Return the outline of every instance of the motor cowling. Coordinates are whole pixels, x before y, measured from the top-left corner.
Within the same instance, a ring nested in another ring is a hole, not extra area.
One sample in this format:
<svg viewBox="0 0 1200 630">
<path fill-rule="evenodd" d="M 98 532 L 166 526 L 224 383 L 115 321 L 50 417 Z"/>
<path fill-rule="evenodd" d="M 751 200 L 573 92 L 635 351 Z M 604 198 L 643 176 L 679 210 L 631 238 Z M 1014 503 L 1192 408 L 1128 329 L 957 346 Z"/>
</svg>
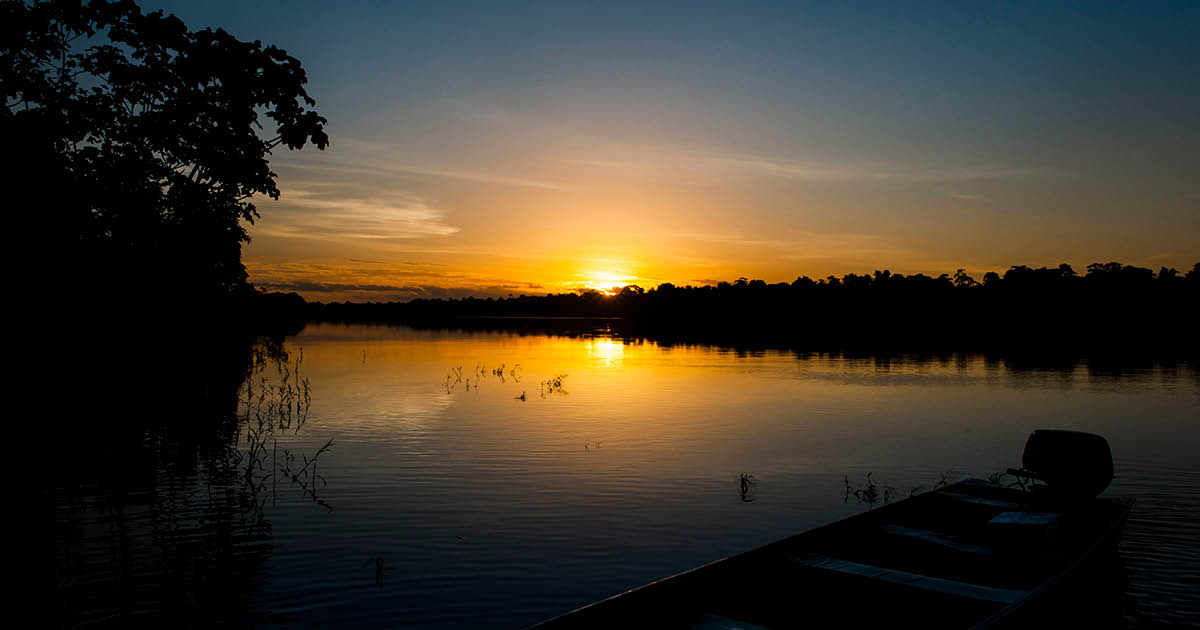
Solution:
<svg viewBox="0 0 1200 630">
<path fill-rule="evenodd" d="M 1087 499 L 1094 498 L 1108 487 L 1113 477 L 1113 462 L 1110 448 L 1106 439 L 1099 435 L 1075 431 L 1047 429 L 1034 430 L 1028 439 L 1023 452 L 1022 463 L 1024 469 L 1046 484 L 1049 491 L 1065 499 Z"/>
</svg>

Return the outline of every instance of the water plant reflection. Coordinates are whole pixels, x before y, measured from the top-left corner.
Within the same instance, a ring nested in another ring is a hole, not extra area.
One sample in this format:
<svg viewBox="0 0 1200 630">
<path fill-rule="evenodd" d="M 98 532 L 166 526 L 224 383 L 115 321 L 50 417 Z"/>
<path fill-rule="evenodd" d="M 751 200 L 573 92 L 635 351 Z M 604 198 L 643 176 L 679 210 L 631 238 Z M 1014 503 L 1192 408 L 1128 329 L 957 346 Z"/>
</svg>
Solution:
<svg viewBox="0 0 1200 630">
<path fill-rule="evenodd" d="M 568 376 L 568 374 L 560 374 L 540 383 L 539 392 L 543 398 L 558 393 L 565 395 L 568 393 L 564 387 L 564 381 Z"/>
<path fill-rule="evenodd" d="M 879 484 L 873 480 L 873 471 L 866 474 L 865 485 L 857 486 L 851 483 L 848 476 L 844 476 L 844 492 L 843 501 L 848 503 L 850 498 L 854 497 L 859 504 L 866 504 L 870 510 L 879 502 L 886 504 L 898 495 L 899 490 L 885 483 Z M 962 476 L 957 470 L 951 469 L 940 473 L 936 482 L 929 484 L 912 487 L 907 493 L 909 497 L 948 486 Z M 998 473 L 994 475 L 989 475 L 988 479 L 995 485 L 1001 485 L 1000 480 L 1004 473 Z"/>
<path fill-rule="evenodd" d="M 248 480 L 259 480 L 266 471 L 262 449 L 243 448 L 249 438 L 273 448 L 266 425 L 283 426 L 292 437 L 302 425 L 311 401 L 306 382 L 283 351 L 283 337 L 224 334 L 202 335 L 188 360 L 169 363 L 170 369 L 151 369 L 144 358 L 165 355 L 161 337 L 111 334 L 125 345 L 108 347 L 106 367 L 80 383 L 86 388 L 64 417 L 79 419 L 56 442 L 65 461 L 92 462 L 85 476 L 61 466 L 43 482 L 51 517 L 49 594 L 51 615 L 44 625 L 70 626 L 96 622 L 143 626 L 208 625 L 246 618 L 274 545 L 271 521 L 263 514 L 263 500 Z M 114 420 L 101 423 L 85 421 L 96 416 Z M 260 387 L 264 375 L 271 387 Z"/>
<path fill-rule="evenodd" d="M 739 496 L 741 501 L 746 503 L 753 502 L 756 498 L 755 490 L 757 485 L 757 481 L 753 475 L 746 473 L 740 475 L 739 486 Z"/>
<path fill-rule="evenodd" d="M 317 495 L 318 486 L 327 486 L 327 480 L 317 472 L 317 460 L 334 445 L 334 439 L 330 439 L 311 456 L 279 445 L 279 436 L 288 432 L 297 436 L 307 420 L 312 401 L 310 381 L 301 375 L 304 349 L 300 347 L 293 362 L 282 348 L 274 352 L 256 349 L 251 367 L 238 395 L 239 444 L 245 443 L 242 448 L 234 448 L 233 453 L 237 465 L 244 468 L 242 475 L 244 489 L 248 492 L 255 510 L 261 515 L 267 499 L 265 492 L 269 483 L 273 502 L 277 500 L 279 478 L 300 489 L 302 494 L 328 510 L 333 508 Z"/>
<path fill-rule="evenodd" d="M 843 501 L 848 502 L 850 497 L 854 497 L 860 504 L 865 503 L 870 510 L 881 499 L 884 504 L 889 503 L 896 493 L 896 489 L 886 484 L 881 487 L 872 479 L 873 473 L 866 473 L 866 483 L 861 487 L 854 487 L 847 476 L 844 477 L 845 491 Z"/>
</svg>

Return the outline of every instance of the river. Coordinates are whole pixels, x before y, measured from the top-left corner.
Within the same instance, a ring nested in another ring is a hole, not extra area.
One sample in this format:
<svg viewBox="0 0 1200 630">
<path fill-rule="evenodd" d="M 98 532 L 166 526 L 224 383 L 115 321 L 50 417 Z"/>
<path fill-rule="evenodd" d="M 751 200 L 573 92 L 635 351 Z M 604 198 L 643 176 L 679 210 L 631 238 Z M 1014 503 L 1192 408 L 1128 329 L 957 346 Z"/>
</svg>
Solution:
<svg viewBox="0 0 1200 630">
<path fill-rule="evenodd" d="M 361 625 L 518 628 L 629 588 L 868 509 L 845 491 L 871 481 L 898 498 L 948 480 L 992 475 L 1018 463 L 1027 434 L 1040 427 L 1079 429 L 1107 436 L 1115 456 L 1116 477 L 1107 494 L 1137 497 L 1120 549 L 1124 580 L 1119 626 L 1200 623 L 1200 372 L 1186 365 L 1019 361 L 971 354 L 925 357 L 755 351 L 620 338 L 601 327 L 570 335 L 415 330 L 410 327 L 311 325 L 285 342 L 286 357 L 264 358 L 230 405 L 234 416 L 164 438 L 138 433 L 139 447 L 92 469 L 83 481 L 57 485 L 49 492 L 53 610 L 63 624 Z"/>
</svg>

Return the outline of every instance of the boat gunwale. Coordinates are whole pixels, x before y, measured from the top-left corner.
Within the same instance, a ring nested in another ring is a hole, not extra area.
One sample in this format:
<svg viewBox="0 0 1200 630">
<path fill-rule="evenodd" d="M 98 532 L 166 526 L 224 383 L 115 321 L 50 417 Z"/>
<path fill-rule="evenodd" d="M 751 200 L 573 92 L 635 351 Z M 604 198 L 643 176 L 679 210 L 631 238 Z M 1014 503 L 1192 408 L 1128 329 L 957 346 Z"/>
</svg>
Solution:
<svg viewBox="0 0 1200 630">
<path fill-rule="evenodd" d="M 718 570 L 733 570 L 739 565 L 757 560 L 794 544 L 801 538 L 813 538 L 830 532 L 879 520 L 902 509 L 911 509 L 914 504 L 942 496 L 944 491 L 966 488 L 982 488 L 1020 492 L 1016 489 L 999 487 L 984 480 L 971 478 L 854 515 L 809 529 L 740 553 L 723 557 L 606 597 L 528 626 L 525 630 L 541 630 L 569 622 L 571 617 L 588 617 L 618 599 L 635 597 L 655 587 L 659 588 L 694 577 L 697 573 Z M 994 627 L 1025 606 L 1057 587 L 1072 573 L 1088 562 L 1105 546 L 1113 542 L 1123 527 L 1134 502 L 1134 498 L 1118 497 L 1098 497 L 1089 501 L 1110 503 L 1118 506 L 1119 515 L 1112 519 L 1102 535 L 1096 536 L 1086 548 L 1072 555 L 1071 559 L 1028 591 L 1026 596 L 998 610 L 968 627 L 974 629 Z M 1037 497 L 1030 493 L 1031 500 L 1020 505 L 1033 506 Z"/>
<path fill-rule="evenodd" d="M 1093 499 L 1097 501 L 1106 501 L 1119 506 L 1119 516 L 1111 521 L 1102 535 L 1096 537 L 1086 549 L 1074 555 L 1072 559 L 1028 592 L 1026 596 L 1008 605 L 972 626 L 972 630 L 992 627 L 1002 623 L 1017 611 L 1063 584 L 1071 575 L 1092 560 L 1105 547 L 1116 542 L 1136 499 L 1129 497 L 1109 497 L 1102 499 Z"/>
</svg>

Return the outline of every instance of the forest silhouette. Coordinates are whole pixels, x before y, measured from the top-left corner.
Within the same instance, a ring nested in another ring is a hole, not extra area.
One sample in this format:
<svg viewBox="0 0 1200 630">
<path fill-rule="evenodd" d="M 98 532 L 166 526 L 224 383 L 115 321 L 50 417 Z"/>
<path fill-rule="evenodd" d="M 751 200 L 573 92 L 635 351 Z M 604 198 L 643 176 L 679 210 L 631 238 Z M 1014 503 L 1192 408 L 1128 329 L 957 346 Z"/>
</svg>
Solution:
<svg viewBox="0 0 1200 630">
<path fill-rule="evenodd" d="M 311 108 L 316 104 L 303 88 L 308 79 L 298 60 L 275 46 L 240 41 L 221 29 L 190 30 L 176 16 L 143 12 L 131 1 L 0 1 L 0 89 L 7 105 L 0 113 L 0 127 L 16 159 L 6 174 L 30 225 L 26 234 L 39 238 L 38 279 L 25 277 L 38 304 L 74 323 L 123 326 L 126 335 L 181 322 L 202 322 L 209 326 L 246 328 L 245 307 L 256 296 L 241 260 L 242 246 L 250 240 L 244 226 L 259 216 L 252 197 L 281 195 L 267 157 L 278 148 L 327 147 L 326 120 Z"/>
<path fill-rule="evenodd" d="M 619 330 L 660 339 L 738 340 L 818 347 L 895 347 L 961 350 L 1007 348 L 1030 350 L 1139 351 L 1194 356 L 1198 338 L 1194 320 L 1200 301 L 1200 262 L 1185 274 L 1173 268 L 1151 269 L 1111 262 L 1090 264 L 1082 275 L 1065 263 L 1054 268 L 1013 266 L 1002 275 L 991 271 L 978 281 L 960 269 L 953 275 L 895 274 L 888 271 L 813 279 L 802 275 L 789 284 L 746 279 L 703 286 L 678 286 L 668 283 L 648 289 L 629 285 L 609 296 L 596 291 L 501 298 L 424 299 L 387 303 L 306 303 L 297 295 L 277 296 L 276 308 L 290 301 L 289 311 L 307 309 L 307 319 L 324 321 L 409 323 L 422 326 L 496 329 L 529 327 L 521 318 L 620 318 Z"/>
<path fill-rule="evenodd" d="M 252 471 L 239 449 L 248 422 L 238 417 L 240 390 L 256 367 L 289 361 L 281 340 L 301 327 L 281 312 L 265 319 L 270 300 L 250 285 L 240 256 L 248 237 L 244 224 L 258 217 L 252 198 L 280 196 L 268 159 L 274 149 L 328 146 L 323 120 L 305 90 L 306 76 L 299 62 L 274 46 L 238 40 L 220 28 L 191 31 L 176 17 L 142 12 L 133 1 L 0 1 L 0 127 L 10 155 L 3 173 L 13 239 L 33 250 L 16 270 L 17 290 L 33 330 L 18 329 L 18 342 L 31 346 L 20 388 L 40 413 L 16 425 L 18 443 L 51 445 L 48 453 L 29 457 L 34 501 L 33 528 L 50 535 L 36 538 L 33 580 L 51 605 L 43 624 L 59 626 L 101 622 L 143 625 L 200 624 L 247 617 L 271 549 L 271 526 L 244 480 Z M 107 559 L 73 554 L 108 528 Z M 91 514 L 106 513 L 110 525 L 94 530 Z"/>
<path fill-rule="evenodd" d="M 112 425 L 93 423 L 97 417 L 116 417 L 133 431 L 186 422 L 180 409 L 206 409 L 205 417 L 223 418 L 233 406 L 257 347 L 278 347 L 284 336 L 300 330 L 299 313 L 271 312 L 272 301 L 250 284 L 241 256 L 249 237 L 244 226 L 259 217 L 253 198 L 281 195 L 268 159 L 278 150 L 329 146 L 325 123 L 305 89 L 307 76 L 299 61 L 273 45 L 241 41 L 221 29 L 190 30 L 175 15 L 142 11 L 132 0 L 46 1 L 2 0 L 0 10 L 0 126 L 11 156 L 3 172 L 17 237 L 32 250 L 14 276 L 30 320 L 34 386 L 55 402 L 54 420 L 80 430 L 82 446 Z M 86 357 L 91 367 L 63 371 L 63 357 Z"/>
</svg>

